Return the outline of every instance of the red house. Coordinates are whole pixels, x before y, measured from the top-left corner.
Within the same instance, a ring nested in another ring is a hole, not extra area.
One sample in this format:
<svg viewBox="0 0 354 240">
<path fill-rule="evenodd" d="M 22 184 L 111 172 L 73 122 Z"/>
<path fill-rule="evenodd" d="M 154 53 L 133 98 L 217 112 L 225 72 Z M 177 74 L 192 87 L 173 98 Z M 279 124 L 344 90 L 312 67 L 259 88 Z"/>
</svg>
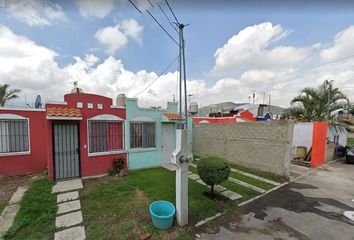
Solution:
<svg viewBox="0 0 354 240">
<path fill-rule="evenodd" d="M 46 109 L 16 109 L 0 108 L 0 175 L 19 175 L 34 172 L 39 172 L 48 168 L 48 178 L 57 180 L 106 174 L 112 166 L 113 159 L 120 158 L 126 162 L 126 152 L 124 148 L 124 123 L 126 116 L 126 111 L 124 107 L 113 106 L 111 98 L 92 94 L 78 93 L 73 93 L 64 95 L 64 103 L 46 103 Z"/>
</svg>

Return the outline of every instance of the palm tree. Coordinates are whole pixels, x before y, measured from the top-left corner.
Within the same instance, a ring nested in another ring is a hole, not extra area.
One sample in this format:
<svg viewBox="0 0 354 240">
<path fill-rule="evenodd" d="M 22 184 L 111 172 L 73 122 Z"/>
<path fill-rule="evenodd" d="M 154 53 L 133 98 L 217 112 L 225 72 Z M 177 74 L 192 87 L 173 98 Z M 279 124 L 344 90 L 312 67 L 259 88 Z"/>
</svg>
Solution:
<svg viewBox="0 0 354 240">
<path fill-rule="evenodd" d="M 337 110 L 345 108 L 349 106 L 349 101 L 348 97 L 343 94 L 339 89 L 333 86 L 333 80 L 330 81 L 326 80 L 317 88 L 305 88 L 301 90 L 299 95 L 294 98 L 291 102 L 290 112 L 292 111 L 296 113 L 295 117 L 301 120 L 306 121 L 317 121 L 332 120 L 334 116 L 330 114 Z"/>
<path fill-rule="evenodd" d="M 4 107 L 5 103 L 10 100 L 13 99 L 20 97 L 16 94 L 22 91 L 19 89 L 9 89 L 9 84 L 5 84 L 1 85 L 0 83 L 0 107 Z"/>
</svg>

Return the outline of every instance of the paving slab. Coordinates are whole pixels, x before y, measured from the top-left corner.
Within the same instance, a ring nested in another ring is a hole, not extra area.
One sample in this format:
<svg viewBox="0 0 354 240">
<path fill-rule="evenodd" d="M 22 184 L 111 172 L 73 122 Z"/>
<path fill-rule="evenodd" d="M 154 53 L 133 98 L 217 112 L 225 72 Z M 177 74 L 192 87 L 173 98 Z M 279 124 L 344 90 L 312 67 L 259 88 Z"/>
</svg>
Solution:
<svg viewBox="0 0 354 240">
<path fill-rule="evenodd" d="M 244 172 L 240 170 L 232 168 L 231 167 L 231 171 L 234 172 L 238 173 L 242 175 L 256 179 L 270 184 L 276 186 L 280 185 L 280 183 L 278 182 L 273 181 L 256 175 L 250 173 Z"/>
<path fill-rule="evenodd" d="M 14 205 L 9 205 L 5 207 L 6 208 L 2 211 L 2 215 L 0 217 L 0 240 L 2 235 L 3 235 L 9 230 L 13 223 L 15 217 L 20 207 L 20 205 L 16 204 L 12 204 Z"/>
<path fill-rule="evenodd" d="M 199 178 L 200 177 L 196 174 L 192 174 L 188 176 L 190 179 L 194 180 L 198 180 Z"/>
<path fill-rule="evenodd" d="M 164 164 L 161 166 L 170 171 L 175 171 L 176 170 L 176 166 L 173 164 Z"/>
<path fill-rule="evenodd" d="M 229 177 L 228 180 L 235 183 L 240 185 L 251 189 L 260 193 L 263 193 L 267 191 L 265 190 L 260 188 L 245 182 L 239 180 L 231 177 Z"/>
<path fill-rule="evenodd" d="M 53 188 L 52 191 L 52 193 L 66 192 L 75 190 L 82 189 L 83 187 L 82 180 L 80 179 L 73 179 L 75 180 L 70 180 L 58 182 L 56 184 Z"/>
<path fill-rule="evenodd" d="M 76 201 L 67 202 L 59 204 L 58 205 L 58 209 L 57 214 L 61 214 L 71 212 L 78 210 L 82 209 L 81 208 L 80 200 L 74 200 Z"/>
<path fill-rule="evenodd" d="M 61 216 L 57 216 L 56 219 L 55 224 L 56 228 L 67 227 L 73 226 L 82 223 L 83 219 L 81 210 L 76 212 L 70 213 Z"/>
<path fill-rule="evenodd" d="M 234 200 L 242 198 L 242 195 L 239 194 L 235 192 L 229 190 L 221 192 L 221 194 L 227 197 L 231 200 Z"/>
<path fill-rule="evenodd" d="M 72 192 L 63 193 L 58 195 L 57 196 L 57 203 L 61 203 L 69 201 L 75 200 L 79 198 L 79 194 L 78 191 L 74 191 Z"/>
<path fill-rule="evenodd" d="M 21 201 L 24 194 L 27 190 L 29 188 L 25 187 L 19 186 L 16 191 L 11 198 L 9 202 L 10 205 L 19 203 Z"/>
<path fill-rule="evenodd" d="M 74 227 L 57 232 L 55 234 L 54 240 L 84 240 L 86 239 L 85 230 L 83 226 L 76 226 L 78 227 Z"/>
<path fill-rule="evenodd" d="M 214 185 L 214 190 L 217 192 L 221 192 L 227 190 L 226 188 L 220 185 L 216 185 L 215 187 Z"/>
<path fill-rule="evenodd" d="M 206 186 L 208 184 L 204 183 L 201 179 L 199 179 L 195 181 L 198 182 L 198 183 Z"/>
</svg>

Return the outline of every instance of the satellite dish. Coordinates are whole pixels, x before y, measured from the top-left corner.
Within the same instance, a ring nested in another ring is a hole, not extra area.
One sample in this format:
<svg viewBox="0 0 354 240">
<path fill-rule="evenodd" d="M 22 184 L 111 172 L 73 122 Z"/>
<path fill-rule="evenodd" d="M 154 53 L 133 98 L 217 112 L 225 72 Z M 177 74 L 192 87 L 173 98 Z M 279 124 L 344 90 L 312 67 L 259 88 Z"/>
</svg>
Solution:
<svg viewBox="0 0 354 240">
<path fill-rule="evenodd" d="M 35 100 L 35 108 L 41 108 L 42 105 L 41 100 L 41 96 L 39 95 L 38 94 Z"/>
</svg>

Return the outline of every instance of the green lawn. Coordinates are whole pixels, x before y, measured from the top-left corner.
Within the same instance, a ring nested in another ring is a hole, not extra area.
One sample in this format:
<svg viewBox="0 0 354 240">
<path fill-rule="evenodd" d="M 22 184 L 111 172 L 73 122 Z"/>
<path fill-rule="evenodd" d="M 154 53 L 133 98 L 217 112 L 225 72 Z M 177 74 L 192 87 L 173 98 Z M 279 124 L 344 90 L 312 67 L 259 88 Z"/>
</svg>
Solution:
<svg viewBox="0 0 354 240">
<path fill-rule="evenodd" d="M 284 177 L 267 172 L 262 171 L 250 168 L 245 167 L 240 165 L 234 164 L 231 163 L 230 166 L 231 167 L 238 170 L 260 176 L 261 177 L 277 182 L 282 183 L 280 182 L 285 182 L 286 180 Z"/>
<path fill-rule="evenodd" d="M 0 203 L 0 215 L 1 213 L 6 206 L 7 205 L 7 201 L 6 200 L 2 200 L 1 198 Z"/>
<path fill-rule="evenodd" d="M 160 231 L 154 228 L 151 222 L 148 210 L 149 205 L 152 201 L 163 199 L 175 203 L 175 173 L 162 168 L 149 169 L 129 172 L 128 176 L 124 178 L 111 177 L 107 177 L 99 179 L 84 180 L 84 190 L 80 193 L 85 225 L 88 239 L 103 239 L 139 239 L 139 236 L 145 232 L 149 232 L 153 234 L 153 239 L 192 239 L 190 231 L 197 222 L 207 217 L 214 215 L 219 212 L 232 211 L 237 208 L 236 203 L 225 198 L 212 200 L 202 193 L 209 191 L 207 187 L 193 181 L 189 181 L 189 228 L 180 228 L 175 225 L 172 229 L 165 231 Z"/>
<path fill-rule="evenodd" d="M 55 219 L 57 209 L 56 202 L 56 196 L 51 193 L 53 182 L 48 181 L 46 177 L 43 178 L 34 182 L 24 196 L 21 202 L 21 206 L 15 218 L 13 226 L 10 229 L 5 236 L 5 239 L 27 240 L 30 239 L 54 239 Z"/>
<path fill-rule="evenodd" d="M 263 189 L 268 190 L 274 187 L 273 185 L 267 183 L 256 179 L 251 177 L 245 176 L 241 174 L 234 172 L 231 171 L 230 173 L 230 177 L 237 179 L 255 186 Z M 190 166 L 189 169 L 190 171 L 195 173 L 198 174 L 197 171 L 198 170 L 194 167 Z"/>
<path fill-rule="evenodd" d="M 354 147 L 354 138 L 348 138 L 347 146 L 350 147 Z"/>
</svg>

